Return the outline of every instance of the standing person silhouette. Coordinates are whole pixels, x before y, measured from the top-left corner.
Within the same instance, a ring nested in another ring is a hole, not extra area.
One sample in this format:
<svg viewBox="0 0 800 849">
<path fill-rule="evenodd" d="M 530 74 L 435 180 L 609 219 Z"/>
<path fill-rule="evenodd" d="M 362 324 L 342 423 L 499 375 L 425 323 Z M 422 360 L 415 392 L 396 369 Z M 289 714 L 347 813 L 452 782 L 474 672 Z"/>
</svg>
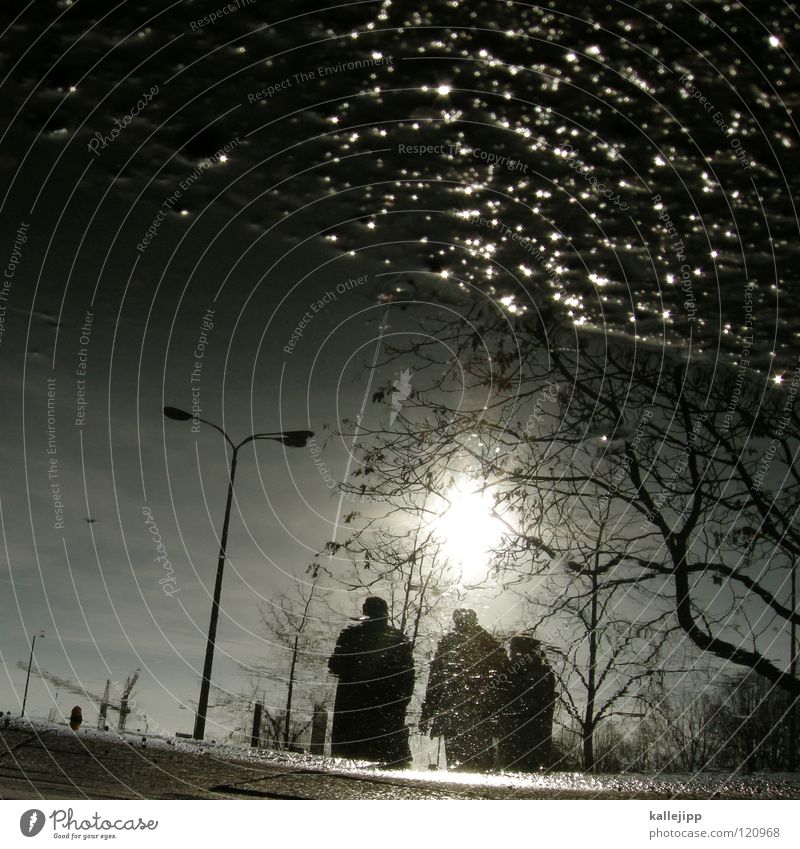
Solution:
<svg viewBox="0 0 800 849">
<path fill-rule="evenodd" d="M 81 706 L 74 706 L 69 719 L 69 726 L 74 731 L 78 731 L 80 728 L 83 721 Z"/>
<path fill-rule="evenodd" d="M 490 771 L 494 766 L 495 760 L 493 739 L 498 733 L 503 699 L 503 683 L 501 679 L 509 668 L 508 659 L 499 642 L 479 626 L 475 610 L 459 609 L 453 613 L 454 630 L 439 641 L 430 669 L 430 674 L 421 715 L 420 727 L 423 733 L 444 737 L 448 767 L 473 771 Z"/>
<path fill-rule="evenodd" d="M 556 700 L 555 676 L 542 650 L 540 641 L 526 635 L 517 635 L 510 640 L 511 663 L 508 683 L 505 689 L 505 704 L 502 735 L 499 748 L 501 765 L 505 769 L 517 771 L 534 771 L 552 766 L 552 736 L 554 709 Z"/>
<path fill-rule="evenodd" d="M 332 756 L 375 761 L 396 767 L 409 766 L 411 758 L 408 740 L 408 729 L 405 723 L 406 711 L 414 687 L 414 668 L 411 646 L 403 633 L 390 625 L 388 606 L 385 600 L 375 595 L 364 600 L 362 610 L 364 615 L 357 623 L 346 628 L 340 633 L 333 653 L 328 662 L 329 671 L 338 677 L 332 729 Z"/>
</svg>

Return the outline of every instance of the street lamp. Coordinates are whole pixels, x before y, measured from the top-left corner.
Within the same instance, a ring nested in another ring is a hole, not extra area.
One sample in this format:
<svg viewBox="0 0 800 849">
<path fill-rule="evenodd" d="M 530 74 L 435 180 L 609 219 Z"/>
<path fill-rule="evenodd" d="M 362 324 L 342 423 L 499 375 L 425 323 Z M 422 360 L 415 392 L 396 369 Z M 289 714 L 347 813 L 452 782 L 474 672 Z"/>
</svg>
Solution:
<svg viewBox="0 0 800 849">
<path fill-rule="evenodd" d="M 37 637 L 44 638 L 45 634 L 41 630 L 38 634 L 34 634 L 31 643 L 31 648 L 27 670 L 26 681 L 21 712 L 21 717 L 24 717 L 30 676 L 34 652 L 35 642 Z"/>
<path fill-rule="evenodd" d="M 166 406 L 163 411 L 167 418 L 177 421 L 197 420 L 203 422 L 221 433 L 232 450 L 229 472 L 229 481 L 225 511 L 221 535 L 216 576 L 200 695 L 193 735 L 194 739 L 202 740 L 204 736 L 210 689 L 212 668 L 218 619 L 229 524 L 238 451 L 247 444 L 259 440 L 277 441 L 288 447 L 305 447 L 314 433 L 308 430 L 290 431 L 252 434 L 237 444 L 233 442 L 226 432 L 218 425 L 174 407 Z"/>
</svg>

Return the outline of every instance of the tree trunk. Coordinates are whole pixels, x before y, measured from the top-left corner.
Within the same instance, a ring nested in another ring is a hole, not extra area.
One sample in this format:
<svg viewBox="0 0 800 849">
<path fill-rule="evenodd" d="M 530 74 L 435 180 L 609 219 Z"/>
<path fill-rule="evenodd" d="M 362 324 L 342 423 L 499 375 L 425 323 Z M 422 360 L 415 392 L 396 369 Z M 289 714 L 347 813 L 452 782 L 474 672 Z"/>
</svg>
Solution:
<svg viewBox="0 0 800 849">
<path fill-rule="evenodd" d="M 587 686 L 587 699 L 585 715 L 583 725 L 583 749 L 584 771 L 589 772 L 595 772 L 594 740 L 595 722 L 594 716 L 596 695 L 597 635 L 598 609 L 598 565 L 596 561 L 591 573 L 592 585 L 590 604 L 589 655 Z"/>
<path fill-rule="evenodd" d="M 293 691 L 294 677 L 297 657 L 299 636 L 295 636 L 289 675 L 288 688 L 286 707 L 284 729 L 284 746 L 288 749 L 291 742 L 290 737 L 290 727 Z"/>
<path fill-rule="evenodd" d="M 251 747 L 258 747 L 260 744 L 262 713 L 263 708 L 261 702 L 256 702 L 254 709 L 253 720 L 251 734 Z"/>
<path fill-rule="evenodd" d="M 675 598 L 677 620 L 680 626 L 697 647 L 720 658 L 752 669 L 797 698 L 800 694 L 800 681 L 791 674 L 781 670 L 760 653 L 740 648 L 723 639 L 706 632 L 697 624 L 692 606 L 689 571 L 687 563 L 687 553 L 685 545 L 681 543 L 672 543 L 669 547 L 675 566 L 674 572 Z"/>
<path fill-rule="evenodd" d="M 790 772 L 794 772 L 797 766 L 798 742 L 797 738 L 798 712 L 798 699 L 796 696 L 789 709 L 788 726 L 787 767 Z M 798 658 L 796 624 L 793 618 L 790 624 L 790 673 L 793 678 L 797 678 L 797 664 Z M 791 576 L 791 608 L 793 614 L 797 612 L 796 588 L 797 562 L 793 562 Z"/>
<path fill-rule="evenodd" d="M 591 719 L 586 718 L 583 723 L 582 731 L 583 743 L 583 756 L 584 772 L 593 773 L 595 769 L 594 747 L 593 743 L 594 727 Z"/>
</svg>

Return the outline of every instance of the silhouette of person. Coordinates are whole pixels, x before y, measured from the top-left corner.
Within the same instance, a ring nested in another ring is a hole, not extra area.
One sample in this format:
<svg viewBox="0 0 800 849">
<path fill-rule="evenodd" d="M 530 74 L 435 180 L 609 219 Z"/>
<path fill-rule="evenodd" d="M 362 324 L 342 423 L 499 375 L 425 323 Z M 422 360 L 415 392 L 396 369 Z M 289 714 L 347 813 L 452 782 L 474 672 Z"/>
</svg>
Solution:
<svg viewBox="0 0 800 849">
<path fill-rule="evenodd" d="M 476 771 L 487 771 L 493 768 L 495 760 L 493 738 L 498 730 L 503 698 L 503 684 L 499 677 L 508 671 L 508 659 L 499 642 L 479 626 L 475 610 L 459 609 L 453 614 L 454 630 L 439 641 L 431 666 L 425 699 L 422 708 L 420 726 L 423 733 L 444 737 L 448 767 Z"/>
<path fill-rule="evenodd" d="M 82 710 L 80 706 L 75 706 L 72 710 L 69 720 L 70 727 L 74 732 L 79 730 L 83 720 L 82 714 Z"/>
<path fill-rule="evenodd" d="M 411 646 L 403 633 L 390 625 L 388 606 L 385 600 L 375 595 L 364 600 L 362 610 L 364 615 L 357 623 L 347 627 L 340 633 L 333 653 L 328 662 L 329 671 L 338 677 L 332 728 L 332 755 L 374 761 L 393 766 L 408 766 L 411 760 L 405 716 L 414 687 L 414 667 Z"/>
<path fill-rule="evenodd" d="M 555 677 L 541 649 L 541 642 L 529 636 L 514 636 L 510 642 L 510 669 L 505 691 L 505 707 L 503 717 L 503 727 L 499 745 L 500 763 L 503 768 L 516 771 L 535 771 L 552 765 L 552 732 L 555 701 Z"/>
</svg>

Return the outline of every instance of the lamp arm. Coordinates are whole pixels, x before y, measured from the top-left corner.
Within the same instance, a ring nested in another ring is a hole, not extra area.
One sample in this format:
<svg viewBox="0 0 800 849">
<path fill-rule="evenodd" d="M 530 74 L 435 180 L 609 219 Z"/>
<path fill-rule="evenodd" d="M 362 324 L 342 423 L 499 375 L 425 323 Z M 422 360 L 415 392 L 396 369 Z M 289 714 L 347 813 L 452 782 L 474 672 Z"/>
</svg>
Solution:
<svg viewBox="0 0 800 849">
<path fill-rule="evenodd" d="M 219 426 L 212 422 L 205 419 L 201 417 L 197 417 L 197 420 L 206 424 L 218 431 L 225 439 L 230 446 L 234 451 L 244 443 L 240 443 L 240 446 L 235 445 L 231 439 L 225 431 Z"/>
</svg>

